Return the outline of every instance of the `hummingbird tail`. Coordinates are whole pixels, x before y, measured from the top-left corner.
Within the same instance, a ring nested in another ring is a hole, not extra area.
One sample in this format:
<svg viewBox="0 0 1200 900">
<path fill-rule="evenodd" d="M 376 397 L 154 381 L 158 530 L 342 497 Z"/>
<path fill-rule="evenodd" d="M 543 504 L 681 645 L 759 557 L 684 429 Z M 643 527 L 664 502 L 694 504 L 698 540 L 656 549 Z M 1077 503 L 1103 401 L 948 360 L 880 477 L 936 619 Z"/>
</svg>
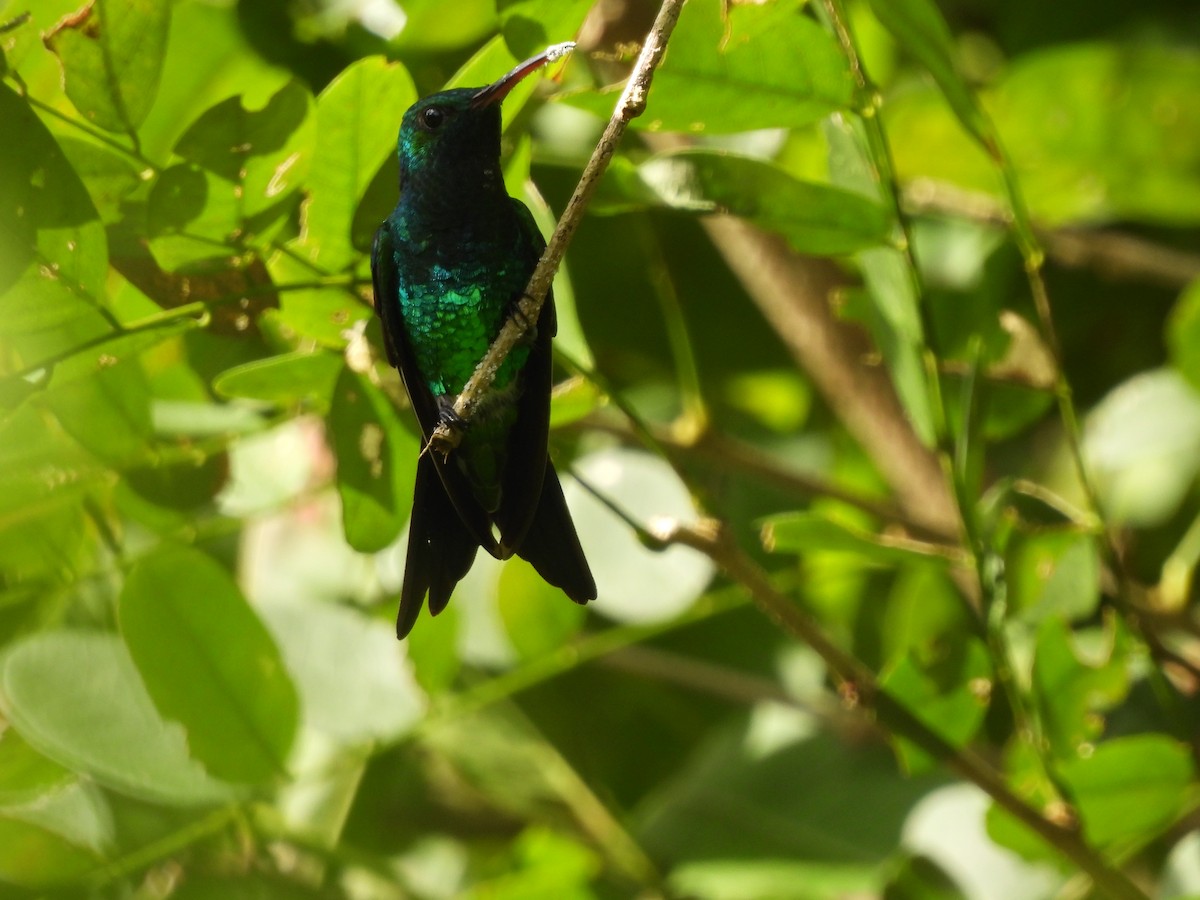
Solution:
<svg viewBox="0 0 1200 900">
<path fill-rule="evenodd" d="M 436 615 L 444 609 L 457 583 L 468 573 L 480 545 L 464 525 L 443 486 L 431 457 L 423 455 L 418 462 L 405 569 L 396 628 L 399 640 L 405 638 L 417 620 L 425 597 L 428 592 L 430 615 Z"/>
<path fill-rule="evenodd" d="M 584 604 L 597 598 L 597 588 L 581 546 L 563 494 L 562 488 L 552 463 L 547 460 L 538 505 L 528 529 L 516 551 L 517 555 L 531 563 L 545 581 L 561 589 L 576 603 Z"/>
</svg>

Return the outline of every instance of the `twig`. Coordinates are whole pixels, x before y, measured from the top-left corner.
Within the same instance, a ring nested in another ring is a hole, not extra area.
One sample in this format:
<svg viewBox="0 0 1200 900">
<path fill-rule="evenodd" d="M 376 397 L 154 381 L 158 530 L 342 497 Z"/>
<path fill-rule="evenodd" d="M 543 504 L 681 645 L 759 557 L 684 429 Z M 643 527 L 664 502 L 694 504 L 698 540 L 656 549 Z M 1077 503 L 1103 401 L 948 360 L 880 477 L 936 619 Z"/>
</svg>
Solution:
<svg viewBox="0 0 1200 900">
<path fill-rule="evenodd" d="M 670 35 L 679 15 L 684 0 L 664 0 L 618 103 L 543 254 L 515 311 L 509 318 L 457 398 L 454 407 L 459 422 L 439 424 L 430 438 L 429 448 L 446 455 L 461 442 L 464 426 L 470 419 L 482 398 L 491 385 L 502 362 L 524 335 L 528 323 L 536 322 L 558 267 L 592 196 L 629 122 L 643 112 L 654 71 L 662 59 Z"/>
<path fill-rule="evenodd" d="M 1048 819 L 1011 790 L 999 774 L 969 749 L 953 746 L 919 719 L 905 704 L 882 687 L 867 666 L 832 642 L 816 622 L 773 585 L 765 571 L 738 545 L 724 524 L 710 519 L 690 526 L 672 521 L 658 521 L 652 528 L 652 535 L 664 546 L 682 544 L 705 554 L 731 578 L 747 590 L 756 606 L 782 629 L 807 644 L 820 655 L 834 675 L 843 682 L 844 693 L 865 708 L 873 710 L 892 732 L 899 734 L 988 793 L 997 804 L 1083 870 L 1104 895 L 1115 900 L 1146 900 L 1146 896 L 1120 871 L 1112 867 L 1073 830 Z"/>
<path fill-rule="evenodd" d="M 1050 259 L 1063 266 L 1074 268 L 1091 268 L 1108 278 L 1144 281 L 1179 290 L 1200 276 L 1200 255 L 1154 242 L 1133 234 L 1109 230 L 1051 228 L 1034 225 L 1034 233 L 1043 242 Z M 915 214 L 954 216 L 1007 229 L 1012 227 L 1011 215 L 998 202 L 987 196 L 929 179 L 918 179 L 905 186 L 903 198 L 906 208 Z"/>
</svg>

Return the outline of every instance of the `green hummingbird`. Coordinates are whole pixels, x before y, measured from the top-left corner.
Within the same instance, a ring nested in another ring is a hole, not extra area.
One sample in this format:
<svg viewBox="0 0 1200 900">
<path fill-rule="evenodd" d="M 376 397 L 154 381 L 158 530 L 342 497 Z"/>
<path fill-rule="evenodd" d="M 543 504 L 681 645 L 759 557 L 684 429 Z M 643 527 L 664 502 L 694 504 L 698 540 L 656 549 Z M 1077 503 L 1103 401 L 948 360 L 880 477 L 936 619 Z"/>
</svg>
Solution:
<svg viewBox="0 0 1200 900">
<path fill-rule="evenodd" d="M 507 194 L 500 165 L 501 101 L 519 81 L 570 48 L 560 45 L 527 60 L 488 87 L 448 90 L 420 99 L 404 113 L 398 139 L 400 194 L 398 204 L 376 233 L 372 253 L 374 298 L 389 362 L 399 370 L 426 443 L 440 421 L 456 421 L 452 404 L 522 295 L 546 244 L 525 204 Z M 543 306 L 530 339 L 518 345 L 499 368 L 493 385 L 466 427 L 461 445 L 446 457 L 427 451 L 419 457 L 397 628 L 399 639 L 410 633 L 427 593 L 431 615 L 444 609 L 456 584 L 468 573 L 480 546 L 499 560 L 516 554 L 530 562 L 543 578 L 580 604 L 596 598 L 596 587 L 547 451 L 551 374 L 551 340 L 557 329 L 552 295 Z"/>
</svg>

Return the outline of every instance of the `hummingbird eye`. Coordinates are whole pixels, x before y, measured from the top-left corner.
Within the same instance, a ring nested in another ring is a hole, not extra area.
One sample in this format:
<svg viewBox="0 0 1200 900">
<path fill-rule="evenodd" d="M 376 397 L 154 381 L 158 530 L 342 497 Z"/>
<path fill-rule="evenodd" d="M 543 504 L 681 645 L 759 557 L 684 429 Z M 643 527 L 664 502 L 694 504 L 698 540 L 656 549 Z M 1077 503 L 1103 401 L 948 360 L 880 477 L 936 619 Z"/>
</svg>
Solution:
<svg viewBox="0 0 1200 900">
<path fill-rule="evenodd" d="M 445 113 L 440 107 L 432 106 L 423 110 L 420 115 L 420 122 L 423 128 L 430 131 L 437 130 L 444 122 L 446 117 Z"/>
</svg>

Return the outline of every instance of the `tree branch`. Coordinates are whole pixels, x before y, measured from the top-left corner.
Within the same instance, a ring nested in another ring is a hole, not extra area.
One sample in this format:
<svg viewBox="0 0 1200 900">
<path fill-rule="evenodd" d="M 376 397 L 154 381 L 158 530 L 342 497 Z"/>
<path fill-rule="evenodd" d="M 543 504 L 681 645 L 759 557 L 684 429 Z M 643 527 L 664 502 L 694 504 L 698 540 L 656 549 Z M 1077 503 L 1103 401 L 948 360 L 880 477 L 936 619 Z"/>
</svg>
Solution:
<svg viewBox="0 0 1200 900">
<path fill-rule="evenodd" d="M 1077 830 L 1048 819 L 1008 787 L 1001 775 L 968 748 L 955 747 L 930 728 L 901 701 L 880 685 L 871 669 L 835 644 L 813 619 L 774 586 L 766 572 L 736 543 L 726 525 L 712 519 L 689 525 L 663 520 L 652 524 L 650 533 L 661 546 L 684 545 L 703 553 L 746 590 L 757 607 L 787 633 L 811 646 L 822 658 L 831 671 L 843 684 L 843 693 L 865 708 L 873 711 L 890 731 L 907 739 L 985 791 L 1001 807 L 1086 873 L 1102 894 L 1115 900 L 1147 900 L 1146 895 L 1121 871 L 1113 867 L 1084 841 Z"/>
<path fill-rule="evenodd" d="M 445 455 L 461 442 L 464 426 L 474 413 L 480 401 L 490 387 L 502 362 L 524 335 L 529 323 L 536 322 L 557 270 L 590 200 L 629 122 L 643 113 L 654 72 L 665 52 L 666 45 L 683 5 L 683 0 L 664 0 L 617 105 L 543 254 L 515 311 L 509 318 L 457 398 L 453 409 L 460 422 L 439 424 L 429 441 L 429 447 Z"/>
</svg>

